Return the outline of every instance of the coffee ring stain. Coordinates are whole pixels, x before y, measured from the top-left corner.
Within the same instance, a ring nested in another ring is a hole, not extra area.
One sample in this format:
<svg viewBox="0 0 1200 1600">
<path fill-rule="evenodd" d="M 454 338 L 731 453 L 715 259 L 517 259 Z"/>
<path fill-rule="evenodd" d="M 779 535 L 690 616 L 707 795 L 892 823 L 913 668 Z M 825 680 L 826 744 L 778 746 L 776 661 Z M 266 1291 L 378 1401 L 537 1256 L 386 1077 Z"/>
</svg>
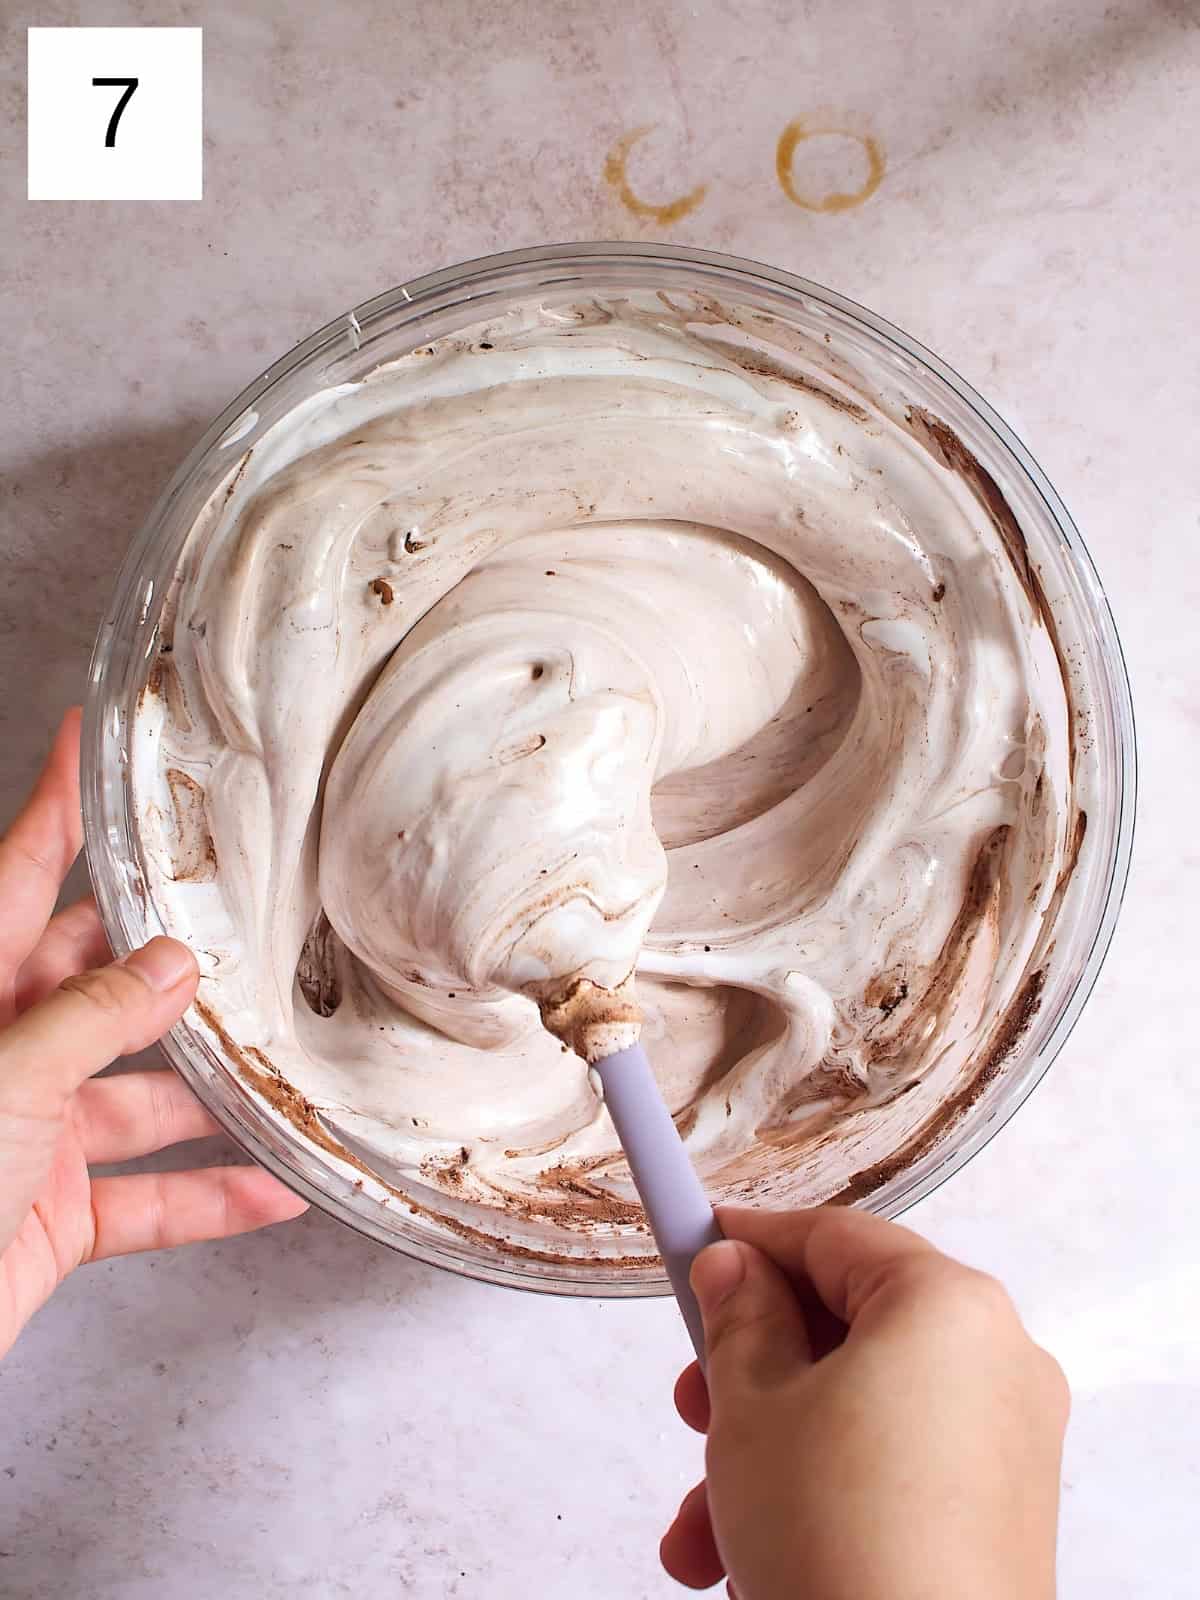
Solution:
<svg viewBox="0 0 1200 1600">
<path fill-rule="evenodd" d="M 634 146 L 655 128 L 655 124 L 639 125 L 621 137 L 608 153 L 604 166 L 604 178 L 615 190 L 624 207 L 636 217 L 652 220 L 663 225 L 676 222 L 696 209 L 706 197 L 708 184 L 702 183 L 672 201 L 657 205 L 642 200 L 632 191 L 627 176 L 627 160 Z"/>
<path fill-rule="evenodd" d="M 886 161 L 881 145 L 873 138 L 848 128 L 835 125 L 808 126 L 803 118 L 796 118 L 785 127 L 778 142 L 776 154 L 776 170 L 779 183 L 788 199 L 803 209 L 823 213 L 836 213 L 854 208 L 864 203 L 878 189 L 886 170 Z M 821 136 L 837 136 L 849 139 L 860 145 L 868 160 L 867 178 L 859 189 L 851 193 L 835 191 L 820 197 L 805 195 L 797 189 L 791 170 L 796 150 L 804 141 Z"/>
</svg>

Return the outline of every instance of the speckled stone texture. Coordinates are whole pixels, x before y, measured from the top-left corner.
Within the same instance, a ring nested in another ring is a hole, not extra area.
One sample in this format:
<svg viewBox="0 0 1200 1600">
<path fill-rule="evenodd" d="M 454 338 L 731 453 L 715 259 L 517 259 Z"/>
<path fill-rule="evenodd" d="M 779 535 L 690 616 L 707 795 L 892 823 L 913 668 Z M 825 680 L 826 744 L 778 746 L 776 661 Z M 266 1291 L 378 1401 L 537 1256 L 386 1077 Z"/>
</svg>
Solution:
<svg viewBox="0 0 1200 1600">
<path fill-rule="evenodd" d="M 19 803 L 62 708 L 81 692 L 87 651 L 120 554 L 167 473 L 205 422 L 276 354 L 359 299 L 432 268 L 496 249 L 571 237 L 661 238 L 740 252 L 807 274 L 865 302 L 937 350 L 991 399 L 1033 449 L 1080 522 L 1112 599 L 1135 681 L 1143 765 L 1140 841 L 1122 928 L 1094 999 L 1050 1077 L 1005 1133 L 910 1219 L 942 1243 L 1002 1275 L 1076 1386 L 1061 1543 L 1064 1597 L 1181 1600 L 1196 1593 L 1191 1542 L 1200 1369 L 1193 963 L 1198 876 L 1192 815 L 1200 778 L 1195 620 L 1200 599 L 1200 374 L 1195 357 L 1200 249 L 1200 12 L 1193 0 L 980 0 L 918 7 L 877 0 L 668 5 L 664 0 L 399 0 L 229 0 L 73 5 L 0 6 L 0 295 L 1 815 Z M 31 1326 L 0 1374 L 0 1592 L 9 1600 L 266 1600 L 287 1596 L 659 1597 L 674 1592 L 656 1562 L 657 1537 L 701 1466 L 700 1443 L 673 1418 L 669 1385 L 688 1348 L 672 1305 L 553 1302 L 461 1282 L 374 1249 L 318 1215 L 275 1233 L 81 1272 Z M 24 197 L 24 26 L 87 22 L 205 26 L 205 197 L 201 204 L 29 204 Z M 780 137 L 799 120 L 785 186 L 776 171 Z"/>
</svg>

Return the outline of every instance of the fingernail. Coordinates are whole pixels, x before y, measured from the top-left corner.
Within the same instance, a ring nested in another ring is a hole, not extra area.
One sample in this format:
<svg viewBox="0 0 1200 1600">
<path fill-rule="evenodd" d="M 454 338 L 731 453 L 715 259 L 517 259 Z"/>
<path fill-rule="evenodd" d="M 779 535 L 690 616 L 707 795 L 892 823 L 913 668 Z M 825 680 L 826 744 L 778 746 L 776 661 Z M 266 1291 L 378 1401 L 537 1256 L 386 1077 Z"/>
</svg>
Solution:
<svg viewBox="0 0 1200 1600">
<path fill-rule="evenodd" d="M 742 1282 L 745 1274 L 745 1260 L 740 1246 L 732 1240 L 722 1240 L 707 1247 L 695 1259 L 691 1272 L 691 1285 L 703 1314 L 707 1315 L 716 1310 Z"/>
<path fill-rule="evenodd" d="M 169 991 L 195 974 L 197 968 L 195 958 L 187 947 L 170 938 L 160 936 L 151 940 L 146 946 L 134 951 L 122 961 L 122 965 L 134 972 L 152 989 L 159 992 Z"/>
</svg>

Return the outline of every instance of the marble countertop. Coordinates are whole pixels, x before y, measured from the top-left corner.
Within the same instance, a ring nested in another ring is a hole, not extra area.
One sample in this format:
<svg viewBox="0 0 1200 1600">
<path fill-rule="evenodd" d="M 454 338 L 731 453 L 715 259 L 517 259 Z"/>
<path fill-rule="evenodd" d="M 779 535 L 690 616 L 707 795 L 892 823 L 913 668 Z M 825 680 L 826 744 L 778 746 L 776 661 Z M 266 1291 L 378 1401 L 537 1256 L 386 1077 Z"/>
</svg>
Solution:
<svg viewBox="0 0 1200 1600">
<path fill-rule="evenodd" d="M 460 258 L 555 238 L 660 238 L 747 254 L 828 283 L 910 330 L 979 387 L 1029 444 L 1075 514 L 1110 594 L 1133 676 L 1142 762 L 1140 833 L 1123 922 L 1096 992 L 1050 1076 L 1005 1132 L 908 1220 L 1009 1283 L 1033 1329 L 1062 1359 L 1074 1387 L 1062 1533 L 1062 1594 L 1092 1600 L 1192 1597 L 1200 1390 L 1196 1057 L 1192 1024 L 1198 848 L 1186 815 L 1200 789 L 1200 688 L 1194 639 L 1200 592 L 1200 370 L 1196 362 L 1200 13 L 1193 0 L 968 0 L 960 7 L 753 0 L 673 6 L 662 0 L 476 0 L 216 1 L 110 0 L 104 22 L 205 26 L 205 199 L 198 203 L 38 203 L 24 199 L 24 25 L 86 22 L 78 6 L 47 0 L 0 21 L 0 330 L 6 370 L 0 392 L 0 752 L 0 816 L 17 806 L 63 707 L 80 696 L 89 644 L 121 552 L 165 476 L 212 414 L 294 340 L 371 293 Z M 81 1271 L 36 1320 L 0 1373 L 0 1592 L 11 1600 L 265 1600 L 286 1595 L 661 1597 L 675 1591 L 656 1566 L 657 1537 L 701 1467 L 700 1444 L 673 1417 L 670 1383 L 688 1351 L 672 1305 L 553 1301 L 479 1286 L 383 1253 L 316 1214 L 284 1230 Z M 793 122 L 840 133 L 800 141 L 779 181 L 778 142 Z M 820 210 L 831 192 L 856 203 Z"/>
</svg>

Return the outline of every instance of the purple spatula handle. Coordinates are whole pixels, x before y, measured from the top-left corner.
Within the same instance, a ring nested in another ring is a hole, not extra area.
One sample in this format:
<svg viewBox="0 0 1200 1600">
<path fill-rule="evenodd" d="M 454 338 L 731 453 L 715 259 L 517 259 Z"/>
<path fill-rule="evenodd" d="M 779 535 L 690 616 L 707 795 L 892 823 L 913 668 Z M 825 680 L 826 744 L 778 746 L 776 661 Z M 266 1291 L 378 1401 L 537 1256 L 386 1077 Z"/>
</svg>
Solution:
<svg viewBox="0 0 1200 1600">
<path fill-rule="evenodd" d="M 705 1355 L 702 1319 L 688 1280 L 692 1261 L 704 1247 L 722 1237 L 712 1209 L 661 1094 L 643 1048 L 638 1044 L 600 1060 L 595 1066 L 603 1087 L 605 1100 L 693 1344 L 702 1367 Z"/>
</svg>

